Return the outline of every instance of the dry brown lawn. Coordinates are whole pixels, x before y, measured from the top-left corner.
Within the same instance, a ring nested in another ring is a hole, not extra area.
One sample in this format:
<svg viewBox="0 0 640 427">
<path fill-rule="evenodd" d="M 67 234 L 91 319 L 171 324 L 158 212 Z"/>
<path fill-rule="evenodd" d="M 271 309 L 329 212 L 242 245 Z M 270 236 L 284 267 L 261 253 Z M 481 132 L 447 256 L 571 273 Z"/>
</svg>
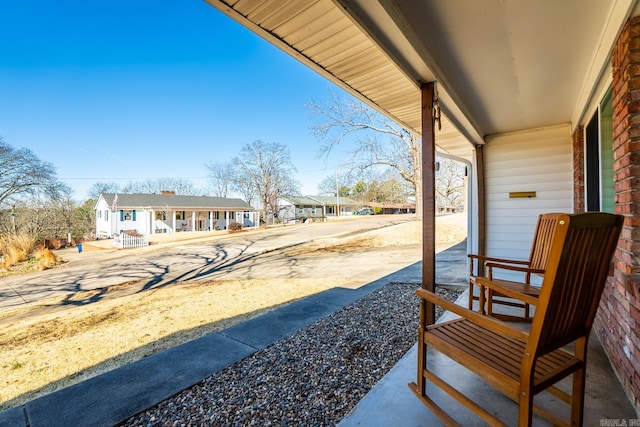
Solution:
<svg viewBox="0 0 640 427">
<path fill-rule="evenodd" d="M 157 289 L 137 293 L 119 292 L 136 283 L 127 283 L 111 287 L 106 294 L 113 296 L 87 305 L 69 306 L 56 310 L 43 310 L 42 307 L 56 307 L 63 298 L 41 301 L 36 305 L 0 313 L 0 409 L 16 406 L 42 395 L 129 363 L 162 350 L 215 331 L 221 330 L 295 300 L 346 284 L 349 278 L 336 278 L 298 277 L 294 279 L 271 278 L 244 280 L 183 282 Z M 369 248 L 420 244 L 421 223 L 409 222 L 330 243 L 308 245 L 297 248 L 288 254 L 331 251 L 355 251 Z M 466 237 L 466 215 L 457 215 L 438 217 L 437 232 L 439 247 L 456 244 Z M 78 292 L 73 298 L 85 302 L 95 293 L 105 290 Z"/>
</svg>

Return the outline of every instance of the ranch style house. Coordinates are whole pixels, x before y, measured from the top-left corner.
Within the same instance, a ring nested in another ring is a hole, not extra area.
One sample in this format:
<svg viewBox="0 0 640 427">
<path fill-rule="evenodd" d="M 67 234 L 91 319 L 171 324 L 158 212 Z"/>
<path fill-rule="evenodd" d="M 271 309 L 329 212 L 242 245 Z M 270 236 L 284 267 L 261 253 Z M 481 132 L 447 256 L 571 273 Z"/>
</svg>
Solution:
<svg viewBox="0 0 640 427">
<path fill-rule="evenodd" d="M 126 231 L 134 231 L 140 234 L 169 233 L 184 231 L 207 231 L 228 229 L 229 225 L 234 222 L 239 223 L 244 227 L 257 227 L 259 223 L 259 213 L 243 200 L 234 198 L 176 195 L 172 192 L 163 192 L 159 194 L 127 194 L 101 193 L 95 206 L 96 216 L 96 237 L 101 238 L 111 238 Z"/>
</svg>

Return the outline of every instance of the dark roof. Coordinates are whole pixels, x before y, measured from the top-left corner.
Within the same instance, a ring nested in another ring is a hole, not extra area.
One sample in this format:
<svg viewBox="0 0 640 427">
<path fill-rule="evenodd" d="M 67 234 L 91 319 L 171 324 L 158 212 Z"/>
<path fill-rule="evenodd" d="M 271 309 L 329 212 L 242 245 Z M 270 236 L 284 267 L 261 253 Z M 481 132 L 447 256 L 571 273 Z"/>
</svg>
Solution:
<svg viewBox="0 0 640 427">
<path fill-rule="evenodd" d="M 297 206 L 302 205 L 312 205 L 310 206 L 318 205 L 322 205 L 323 203 L 317 200 L 313 199 L 309 197 L 301 196 L 281 196 L 280 198 L 288 201 Z"/>
<path fill-rule="evenodd" d="M 143 194 L 139 193 L 131 194 L 123 194 L 117 193 L 117 205 L 118 209 L 134 209 L 138 208 L 157 209 L 167 208 L 176 209 L 230 209 L 248 211 L 254 210 L 250 205 L 241 199 L 203 196 L 193 196 L 166 194 Z M 102 193 L 100 196 L 111 206 L 116 195 L 115 193 Z"/>
<path fill-rule="evenodd" d="M 349 206 L 347 205 L 356 206 L 361 204 L 351 199 L 345 197 L 341 197 L 337 200 L 335 196 L 314 196 L 281 196 L 281 198 L 290 202 L 297 206 L 302 205 L 336 205 L 337 201 L 340 205 Z"/>
<path fill-rule="evenodd" d="M 340 205 L 349 206 L 347 205 L 356 206 L 361 205 L 361 203 L 355 201 L 349 198 L 340 196 L 338 200 L 335 196 L 318 196 L 315 195 L 311 196 L 306 196 L 318 201 L 326 205 L 326 204 L 330 205 L 334 205 L 338 202 Z"/>
</svg>

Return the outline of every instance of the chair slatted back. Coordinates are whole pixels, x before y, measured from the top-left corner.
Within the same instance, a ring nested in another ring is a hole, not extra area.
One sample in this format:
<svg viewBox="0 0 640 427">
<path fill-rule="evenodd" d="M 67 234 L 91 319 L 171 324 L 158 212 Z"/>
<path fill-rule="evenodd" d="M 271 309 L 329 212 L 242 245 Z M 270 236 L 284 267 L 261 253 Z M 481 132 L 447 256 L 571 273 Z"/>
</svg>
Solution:
<svg viewBox="0 0 640 427">
<path fill-rule="evenodd" d="M 539 215 L 530 255 L 529 264 L 529 268 L 545 270 L 546 268 L 556 225 L 560 216 L 564 214 L 561 213 L 547 213 Z"/>
<path fill-rule="evenodd" d="M 559 215 L 551 248 L 537 308 L 533 319 L 528 351 L 541 355 L 565 345 L 580 337 L 589 335 L 610 268 L 610 264 L 622 227 L 623 217 L 618 215 L 590 212 L 576 215 Z"/>
</svg>

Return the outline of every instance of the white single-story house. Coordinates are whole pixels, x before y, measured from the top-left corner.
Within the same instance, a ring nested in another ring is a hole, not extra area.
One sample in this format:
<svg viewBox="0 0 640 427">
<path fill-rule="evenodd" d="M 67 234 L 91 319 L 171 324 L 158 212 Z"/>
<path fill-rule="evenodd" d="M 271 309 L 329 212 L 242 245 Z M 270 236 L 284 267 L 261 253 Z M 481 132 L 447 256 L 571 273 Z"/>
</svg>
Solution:
<svg viewBox="0 0 640 427">
<path fill-rule="evenodd" d="M 276 199 L 276 208 L 277 216 L 281 222 L 287 222 L 305 220 L 321 220 L 323 221 L 329 217 L 336 217 L 336 212 L 339 212 L 338 216 L 351 216 L 360 204 L 352 199 L 343 197 L 323 196 L 282 196 Z"/>
<path fill-rule="evenodd" d="M 259 223 L 259 213 L 243 200 L 234 198 L 176 195 L 172 192 L 164 192 L 160 194 L 124 194 L 102 193 L 99 197 L 95 207 L 96 215 L 96 236 L 110 238 L 125 231 L 135 231 L 140 234 L 169 233 L 184 231 L 206 231 L 227 229 L 231 223 L 236 222 L 241 224 L 245 227 L 257 227 Z"/>
</svg>

